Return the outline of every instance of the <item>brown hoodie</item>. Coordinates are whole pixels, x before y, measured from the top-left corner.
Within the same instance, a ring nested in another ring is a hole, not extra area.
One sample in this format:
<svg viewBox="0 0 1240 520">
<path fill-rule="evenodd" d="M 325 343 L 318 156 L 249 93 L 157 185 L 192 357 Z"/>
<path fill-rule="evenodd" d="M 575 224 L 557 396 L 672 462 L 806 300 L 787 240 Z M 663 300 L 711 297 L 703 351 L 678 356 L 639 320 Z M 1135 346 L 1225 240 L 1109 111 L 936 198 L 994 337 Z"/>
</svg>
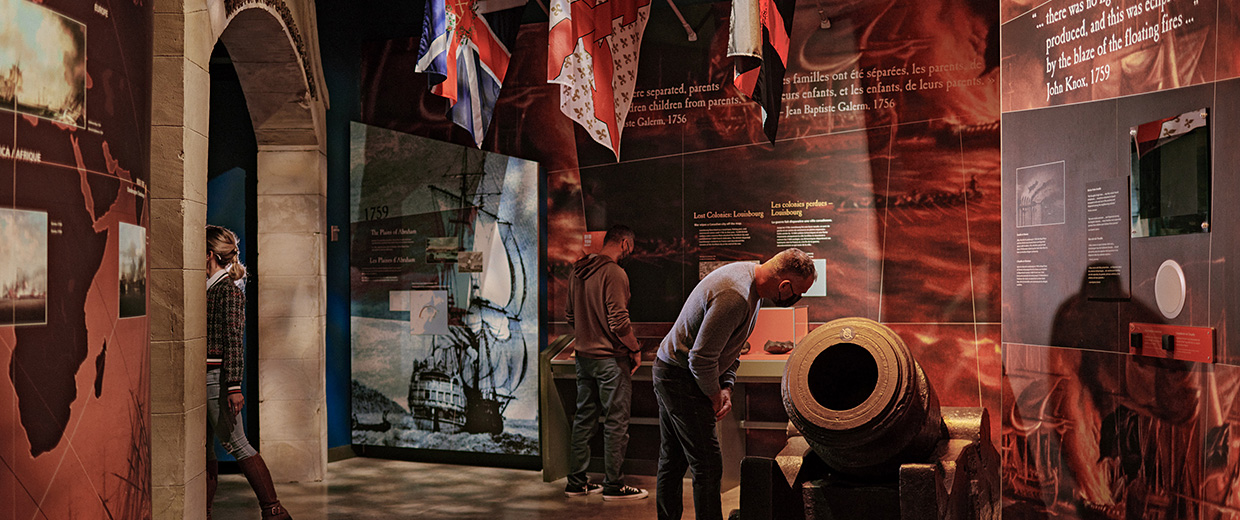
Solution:
<svg viewBox="0 0 1240 520">
<path fill-rule="evenodd" d="M 631 326 L 628 309 L 630 294 L 627 274 L 611 257 L 597 254 L 592 254 L 577 261 L 573 267 L 573 275 L 570 281 L 566 314 L 569 325 L 575 328 L 575 350 L 578 356 L 597 359 L 627 356 L 631 352 L 641 350 Z"/>
</svg>

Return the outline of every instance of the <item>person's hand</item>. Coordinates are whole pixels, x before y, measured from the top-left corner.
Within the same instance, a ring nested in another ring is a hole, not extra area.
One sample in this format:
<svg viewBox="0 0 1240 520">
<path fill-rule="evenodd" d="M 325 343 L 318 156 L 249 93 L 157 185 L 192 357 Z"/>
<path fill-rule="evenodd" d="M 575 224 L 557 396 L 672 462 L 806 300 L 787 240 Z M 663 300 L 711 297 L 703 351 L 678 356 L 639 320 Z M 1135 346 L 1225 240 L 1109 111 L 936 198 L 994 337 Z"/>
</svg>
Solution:
<svg viewBox="0 0 1240 520">
<path fill-rule="evenodd" d="M 729 413 L 732 408 L 731 394 L 733 389 L 729 388 L 724 388 L 717 394 L 711 397 L 712 404 L 715 414 L 716 421 L 720 420 Z"/>
<path fill-rule="evenodd" d="M 239 393 L 230 393 L 227 398 L 228 405 L 230 413 L 234 416 L 241 412 L 244 405 L 244 396 Z"/>
<path fill-rule="evenodd" d="M 630 357 L 632 361 L 631 375 L 636 373 L 641 364 L 641 359 L 642 355 L 640 350 L 636 351 L 630 351 Z"/>
</svg>

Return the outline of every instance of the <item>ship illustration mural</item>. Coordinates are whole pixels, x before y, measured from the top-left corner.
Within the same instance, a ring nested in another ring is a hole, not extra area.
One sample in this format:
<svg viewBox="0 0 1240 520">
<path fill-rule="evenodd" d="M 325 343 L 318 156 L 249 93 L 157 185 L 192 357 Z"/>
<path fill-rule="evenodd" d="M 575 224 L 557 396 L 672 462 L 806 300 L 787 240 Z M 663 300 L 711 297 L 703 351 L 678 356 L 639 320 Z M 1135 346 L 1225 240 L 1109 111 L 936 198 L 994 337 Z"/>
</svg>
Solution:
<svg viewBox="0 0 1240 520">
<path fill-rule="evenodd" d="M 354 123 L 352 136 L 351 319 L 353 358 L 353 445 L 537 456 L 538 452 L 536 360 L 538 309 L 537 163 Z"/>
</svg>

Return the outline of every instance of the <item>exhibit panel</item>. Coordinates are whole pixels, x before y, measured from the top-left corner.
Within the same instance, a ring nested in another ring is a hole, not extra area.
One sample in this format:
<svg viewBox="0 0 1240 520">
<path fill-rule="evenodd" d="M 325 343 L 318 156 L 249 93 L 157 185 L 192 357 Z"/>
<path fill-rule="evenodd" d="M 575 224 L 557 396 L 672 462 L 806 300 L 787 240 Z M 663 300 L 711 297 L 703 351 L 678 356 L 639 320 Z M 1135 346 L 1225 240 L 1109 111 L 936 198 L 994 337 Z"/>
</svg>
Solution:
<svg viewBox="0 0 1240 520">
<path fill-rule="evenodd" d="M 999 367 L 998 350 L 979 345 L 996 336 L 1000 312 L 999 215 L 1000 199 L 997 5 L 945 0 L 922 4 L 857 3 L 833 5 L 800 2 L 794 15 L 778 132 L 774 144 L 763 134 L 761 109 L 733 86 L 733 59 L 727 56 L 730 3 L 676 5 L 689 23 L 689 32 L 665 4 L 654 4 L 642 46 L 634 96 L 617 158 L 559 112 L 558 89 L 546 87 L 546 27 L 527 23 L 518 36 L 492 124 L 480 148 L 537 161 L 546 168 L 546 252 L 543 345 L 570 331 L 563 319 L 569 266 L 586 251 L 586 234 L 600 234 L 614 224 L 627 224 L 637 232 L 636 252 L 624 263 L 632 288 L 631 314 L 638 326 L 667 327 L 700 277 L 728 261 L 763 261 L 786 247 L 799 247 L 812 254 L 821 277 L 804 300 L 809 328 L 845 315 L 898 323 L 902 334 L 925 338 L 925 349 L 955 352 L 964 342 L 973 345 L 969 373 L 951 370 L 952 406 L 997 406 L 979 370 Z M 463 144 L 467 142 L 442 115 L 443 109 L 406 64 L 416 61 L 416 44 L 395 40 L 368 45 L 362 67 L 361 120 L 365 123 Z M 743 441 L 766 450 L 783 442 L 781 430 L 750 428 Z M 632 445 L 656 441 L 634 434 Z M 382 425 L 381 416 L 364 422 Z"/>
<path fill-rule="evenodd" d="M 684 156 L 686 205 L 684 220 L 685 263 L 694 275 L 687 282 L 681 302 L 706 273 L 731 261 L 764 261 L 776 252 L 794 246 L 813 256 L 819 279 L 801 302 L 808 307 L 810 322 L 822 322 L 834 313 L 877 318 L 879 310 L 882 217 L 874 211 L 876 192 L 887 184 L 889 127 L 866 132 L 859 131 L 809 137 L 791 142 L 780 151 L 760 145 L 723 149 Z M 831 301 L 830 312 L 819 304 Z M 727 189 L 734 183 L 746 189 Z"/>
<path fill-rule="evenodd" d="M 883 194 L 885 229 L 883 251 L 882 320 L 888 322 L 921 322 L 942 323 L 985 322 L 984 316 L 995 316 L 995 300 L 980 298 L 976 288 L 987 281 L 978 277 L 979 267 L 989 272 L 984 256 L 975 260 L 972 255 L 978 244 L 996 243 L 999 200 L 997 158 L 991 143 L 965 148 L 959 133 L 931 122 L 901 124 L 895 131 L 890 174 Z M 933 261 L 925 257 L 925 251 L 936 251 Z"/>
<path fill-rule="evenodd" d="M 151 7 L 131 4 L 109 6 L 50 1 L 0 0 L 0 119 L 0 264 L 0 397 L 0 497 L 0 517 L 66 518 L 75 516 L 141 518 L 151 517 L 151 402 L 148 309 L 148 198 L 150 123 Z"/>
<path fill-rule="evenodd" d="M 978 193 L 966 208 L 966 223 L 970 240 L 969 253 L 972 276 L 971 280 L 974 303 L 975 320 L 987 327 L 994 327 L 997 335 L 1002 312 L 1002 211 L 1003 199 L 1000 155 L 996 153 L 983 154 L 974 152 L 969 154 L 963 165 L 964 178 L 968 179 L 965 190 L 972 189 Z M 996 142 L 1001 141 L 998 132 L 979 131 L 963 133 L 961 141 L 964 150 L 979 150 L 997 147 Z"/>
<path fill-rule="evenodd" d="M 530 464 L 538 454 L 538 284 L 539 256 L 536 163 L 355 123 L 352 129 L 351 183 L 352 238 L 351 263 L 353 378 L 352 433 L 355 450 L 376 455 L 453 460 L 450 452 L 460 452 L 455 460 L 510 465 Z"/>
<path fill-rule="evenodd" d="M 580 177 L 580 196 L 570 180 L 548 188 L 548 197 L 564 210 L 556 219 L 585 223 L 564 235 L 548 232 L 549 248 L 582 244 L 582 233 L 598 233 L 619 222 L 637 230 L 637 250 L 625 265 L 634 291 L 631 307 L 635 321 L 672 322 L 682 302 L 705 272 L 731 261 L 762 261 L 783 248 L 798 247 L 813 255 L 821 280 L 801 301 L 808 313 L 809 328 L 841 316 L 860 316 L 898 324 L 902 335 L 920 339 L 918 347 L 946 357 L 965 347 L 976 362 L 939 373 L 952 391 L 945 406 L 987 406 L 997 418 L 998 329 L 978 333 L 999 318 L 1000 191 L 997 61 L 989 62 L 988 39 L 955 40 L 946 28 L 960 22 L 997 41 L 992 10 L 959 2 L 943 2 L 930 16 L 918 16 L 906 5 L 884 10 L 875 5 L 829 6 L 823 11 L 803 2 L 796 13 L 778 138 L 773 146 L 762 138 L 756 120 L 746 123 L 735 114 L 753 110 L 753 103 L 708 105 L 731 95 L 733 87 L 717 74 L 713 59 L 707 72 L 678 72 L 694 64 L 666 40 L 643 41 L 642 70 L 657 64 L 662 74 L 638 75 L 638 93 L 649 92 L 647 115 L 658 106 L 666 125 L 627 129 L 619 163 L 578 143 L 579 166 L 549 174 Z M 766 456 L 781 449 L 787 434 L 773 427 L 784 419 L 757 420 L 738 410 L 737 450 Z M 556 295 L 577 255 L 568 249 L 548 258 L 550 328 L 563 333 L 561 296 Z M 694 84 L 678 75 L 724 82 L 720 91 L 689 93 Z M 683 142 L 681 154 L 644 159 L 628 155 L 639 150 L 664 150 Z M 746 395 L 762 396 L 761 381 L 744 385 Z M 579 215 L 570 210 L 569 196 L 581 199 Z M 677 210 L 680 220 L 670 225 L 662 223 Z M 687 105 L 705 99 L 706 111 Z M 983 383 L 982 367 L 989 367 L 989 383 Z M 647 269 L 652 264 L 679 268 Z"/>
<path fill-rule="evenodd" d="M 1214 261 L 1210 270 L 1211 286 L 1209 293 L 1209 324 L 1216 329 L 1216 362 L 1240 366 L 1240 343 L 1234 338 L 1240 338 L 1240 324 L 1234 319 L 1228 319 L 1232 309 L 1240 309 L 1240 270 L 1240 262 Z M 1218 203 L 1211 205 L 1214 235 L 1221 236 L 1228 228 L 1218 229 L 1228 223 L 1240 222 L 1240 205 L 1228 203 L 1230 194 L 1240 193 L 1240 177 L 1233 175 L 1216 175 L 1213 180 L 1214 200 Z M 1218 83 L 1218 96 L 1212 112 L 1215 121 L 1240 121 L 1240 80 L 1233 80 Z M 1213 159 L 1217 165 L 1240 165 L 1240 146 L 1218 146 L 1213 149 Z M 1212 257 L 1216 259 L 1236 258 L 1240 253 L 1240 241 L 1232 240 L 1212 244 Z M 1216 143 L 1233 143 L 1240 138 L 1240 125 L 1216 125 L 1212 135 Z"/>
<path fill-rule="evenodd" d="M 1024 345 L 1005 344 L 1003 449 L 1005 498 L 1004 517 L 1042 518 L 1048 515 L 1077 518 L 1228 518 L 1226 511 L 1236 506 L 1233 482 L 1238 468 L 1234 442 L 1228 435 L 1236 426 L 1236 368 L 1231 366 L 1159 360 L 1114 353 Z"/>
<path fill-rule="evenodd" d="M 1240 41 L 1240 3 L 1235 0 L 1220 0 L 1218 14 L 1219 46 L 1223 49 L 1233 49 Z M 1223 52 L 1218 57 L 1218 80 L 1222 80 L 1240 77 L 1240 55 L 1230 52 Z"/>
<path fill-rule="evenodd" d="M 1127 171 L 1117 165 L 1119 142 L 1126 141 L 1116 133 L 1116 106 L 1112 100 L 1003 115 L 1003 176 L 1005 200 L 1003 216 L 1003 341 L 1115 351 L 1121 349 L 1117 319 L 1119 302 L 1091 299 L 1086 295 L 1089 286 L 1086 229 L 1086 182 L 1125 178 Z M 1120 223 L 1126 232 L 1127 211 L 1118 211 Z M 1128 249 L 1127 233 L 1121 233 L 1120 248 Z M 1126 187 L 1123 196 L 1117 195 L 1114 203 L 1127 202 Z"/>
<path fill-rule="evenodd" d="M 687 202 L 694 194 L 685 191 L 683 157 L 673 156 L 623 162 L 608 168 L 584 167 L 579 170 L 580 195 L 573 201 L 577 211 L 566 217 L 576 220 L 584 218 L 585 230 L 605 232 L 611 225 L 623 223 L 633 229 L 638 246 L 630 257 L 622 263 L 630 281 L 630 319 L 635 322 L 673 322 L 681 304 L 696 280 L 696 270 L 690 272 L 680 239 L 683 231 L 682 218 Z M 569 267 L 584 251 L 584 235 L 562 237 L 572 241 L 557 246 L 564 249 L 563 256 L 553 257 L 548 250 L 548 262 L 565 262 Z M 564 314 L 567 303 L 566 292 L 549 290 L 549 309 L 559 316 Z M 618 192 L 632 195 L 622 199 L 615 197 Z M 565 290 L 570 270 L 565 269 Z M 555 196 L 549 183 L 549 196 Z"/>
<path fill-rule="evenodd" d="M 1233 406 L 1234 343 L 1227 332 L 1238 311 L 1228 258 L 1237 247 L 1235 228 L 1240 219 L 1234 210 L 1236 154 L 1227 144 L 1238 130 L 1235 118 L 1233 56 L 1221 52 L 1215 66 L 1214 41 L 1234 40 L 1234 2 L 1107 4 L 1086 2 L 1046 4 L 1005 24 L 1005 68 L 1003 138 L 1003 294 L 1005 516 L 1087 518 L 1227 518 L 1234 515 L 1236 481 Z M 1036 61 L 1046 72 L 1041 86 L 1017 70 Z M 1100 47 L 1088 57 L 1089 40 Z M 1042 15 L 1040 28 L 1030 22 Z"/>
<path fill-rule="evenodd" d="M 1147 2 L 1143 0 L 1119 0 L 1108 2 L 1093 0 L 1051 0 L 1009 19 L 1005 14 L 1002 46 L 1003 112 L 1105 99 L 1212 82 L 1216 79 L 1216 49 L 1223 24 L 1215 22 L 1219 6 L 1228 0 L 1200 0 L 1192 2 Z"/>
</svg>

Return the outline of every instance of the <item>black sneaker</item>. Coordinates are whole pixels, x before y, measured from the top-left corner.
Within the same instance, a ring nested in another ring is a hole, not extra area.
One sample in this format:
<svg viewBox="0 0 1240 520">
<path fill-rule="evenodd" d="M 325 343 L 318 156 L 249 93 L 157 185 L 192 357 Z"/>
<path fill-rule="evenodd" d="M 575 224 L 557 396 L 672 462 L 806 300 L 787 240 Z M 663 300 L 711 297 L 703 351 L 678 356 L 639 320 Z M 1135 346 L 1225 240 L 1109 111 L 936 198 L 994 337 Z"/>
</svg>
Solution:
<svg viewBox="0 0 1240 520">
<path fill-rule="evenodd" d="M 592 494 L 597 494 L 603 491 L 603 486 L 599 484 L 587 483 L 580 485 L 567 484 L 565 488 L 564 495 L 568 497 L 586 496 Z"/>
<path fill-rule="evenodd" d="M 605 501 L 620 500 L 635 500 L 647 498 L 649 494 L 647 490 L 628 486 L 623 486 L 617 489 L 603 491 L 603 498 Z"/>
</svg>

